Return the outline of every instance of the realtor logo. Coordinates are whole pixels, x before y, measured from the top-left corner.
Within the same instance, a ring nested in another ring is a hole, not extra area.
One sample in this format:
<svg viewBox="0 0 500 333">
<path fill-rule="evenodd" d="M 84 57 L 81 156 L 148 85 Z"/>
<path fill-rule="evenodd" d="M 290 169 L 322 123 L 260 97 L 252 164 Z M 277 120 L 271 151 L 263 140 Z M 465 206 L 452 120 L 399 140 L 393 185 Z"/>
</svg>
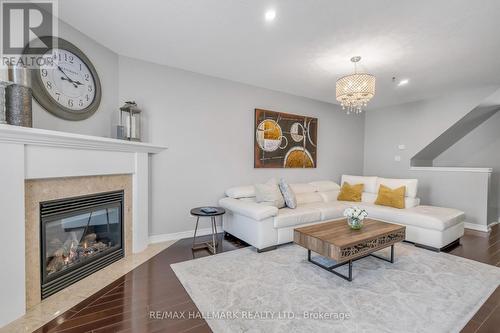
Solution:
<svg viewBox="0 0 500 333">
<path fill-rule="evenodd" d="M 2 52 L 3 56 L 24 54 L 37 55 L 43 55 L 54 46 L 38 41 L 39 37 L 56 35 L 54 29 L 56 25 L 54 21 L 54 11 L 57 7 L 55 1 L 4 1 L 0 0 L 1 6 Z"/>
</svg>

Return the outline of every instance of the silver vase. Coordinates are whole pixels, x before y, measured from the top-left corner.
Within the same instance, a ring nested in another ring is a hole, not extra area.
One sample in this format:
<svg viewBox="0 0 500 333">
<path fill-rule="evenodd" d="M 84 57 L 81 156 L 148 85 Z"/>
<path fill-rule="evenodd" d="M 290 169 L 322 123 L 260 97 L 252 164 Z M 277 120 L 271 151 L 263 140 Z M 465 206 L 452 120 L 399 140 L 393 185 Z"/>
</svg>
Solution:
<svg viewBox="0 0 500 333">
<path fill-rule="evenodd" d="M 24 67 L 14 66 L 8 68 L 9 76 L 9 81 L 13 83 L 6 88 L 6 119 L 9 124 L 19 126 L 32 127 L 32 101 L 31 78 L 31 72 Z"/>
</svg>

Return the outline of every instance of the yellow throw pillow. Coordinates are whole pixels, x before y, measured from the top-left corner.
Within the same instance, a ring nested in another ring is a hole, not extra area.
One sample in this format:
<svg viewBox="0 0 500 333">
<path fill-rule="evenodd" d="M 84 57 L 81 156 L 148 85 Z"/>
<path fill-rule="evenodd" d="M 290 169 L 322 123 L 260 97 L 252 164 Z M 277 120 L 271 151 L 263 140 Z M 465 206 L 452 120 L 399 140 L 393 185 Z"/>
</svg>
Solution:
<svg viewBox="0 0 500 333">
<path fill-rule="evenodd" d="M 362 197 L 362 193 L 364 188 L 364 184 L 360 183 L 362 184 L 351 185 L 347 182 L 344 182 L 342 186 L 339 194 L 337 198 L 337 200 L 342 201 L 349 201 L 360 202 Z"/>
<path fill-rule="evenodd" d="M 380 205 L 403 209 L 405 208 L 405 197 L 406 187 L 404 186 L 394 189 L 388 187 L 381 184 L 379 189 L 378 196 L 374 204 Z"/>
</svg>

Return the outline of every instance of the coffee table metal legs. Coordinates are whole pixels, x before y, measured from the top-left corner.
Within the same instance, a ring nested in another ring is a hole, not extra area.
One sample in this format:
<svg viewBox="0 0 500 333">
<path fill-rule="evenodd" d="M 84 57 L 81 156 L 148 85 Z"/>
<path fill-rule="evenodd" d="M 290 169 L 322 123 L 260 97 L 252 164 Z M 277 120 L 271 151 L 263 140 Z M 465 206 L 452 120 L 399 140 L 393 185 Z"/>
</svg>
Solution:
<svg viewBox="0 0 500 333">
<path fill-rule="evenodd" d="M 387 258 L 379 256 L 374 254 L 371 254 L 369 255 L 379 259 L 392 263 L 394 263 L 394 245 L 391 245 L 390 253 L 390 258 Z"/>
<path fill-rule="evenodd" d="M 352 263 L 353 261 L 351 260 L 330 266 L 326 266 L 318 262 L 311 259 L 311 250 L 308 250 L 308 261 L 332 273 L 348 281 L 352 281 Z M 347 264 L 349 265 L 348 274 L 347 276 L 336 271 L 334 269 L 345 265 Z"/>
<path fill-rule="evenodd" d="M 352 266 L 353 262 L 364 258 L 370 256 L 392 263 L 394 263 L 394 245 L 391 245 L 391 253 L 390 258 L 386 258 L 373 254 L 369 254 L 365 256 L 351 260 L 343 262 L 330 266 L 326 266 L 318 262 L 311 259 L 311 250 L 308 250 L 308 261 L 334 274 L 348 281 L 352 281 Z M 335 271 L 335 269 L 344 265 L 348 265 L 348 276 Z"/>
</svg>

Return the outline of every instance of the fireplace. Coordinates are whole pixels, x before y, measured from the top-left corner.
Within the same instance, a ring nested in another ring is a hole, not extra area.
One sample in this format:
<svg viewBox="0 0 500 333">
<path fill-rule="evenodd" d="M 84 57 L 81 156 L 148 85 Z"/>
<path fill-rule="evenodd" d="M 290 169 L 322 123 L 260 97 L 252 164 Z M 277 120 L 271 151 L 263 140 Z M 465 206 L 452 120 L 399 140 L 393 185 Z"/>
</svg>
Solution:
<svg viewBox="0 0 500 333">
<path fill-rule="evenodd" d="M 41 298 L 43 299 L 112 263 L 124 257 L 123 216 L 124 191 L 116 191 L 90 195 L 40 202 L 41 242 Z"/>
</svg>

